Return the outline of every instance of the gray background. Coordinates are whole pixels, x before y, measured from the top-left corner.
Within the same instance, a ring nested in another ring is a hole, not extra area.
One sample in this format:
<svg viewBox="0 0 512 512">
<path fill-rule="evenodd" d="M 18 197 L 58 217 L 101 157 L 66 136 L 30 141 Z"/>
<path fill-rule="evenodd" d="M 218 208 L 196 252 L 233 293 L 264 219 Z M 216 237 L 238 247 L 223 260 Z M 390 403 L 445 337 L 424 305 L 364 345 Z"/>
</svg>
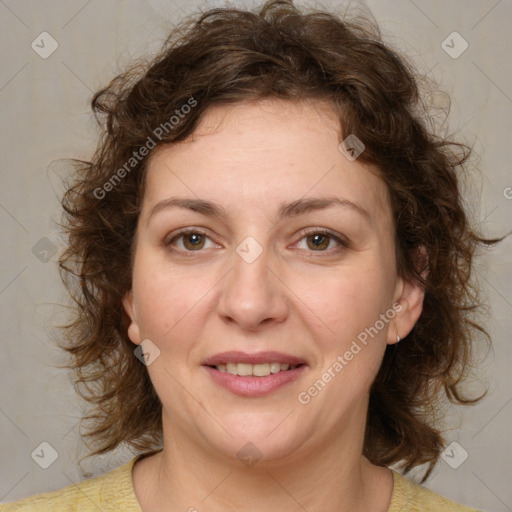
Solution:
<svg viewBox="0 0 512 512">
<path fill-rule="evenodd" d="M 88 105 L 91 95 L 134 58 L 157 49 L 174 21 L 200 6 L 217 5 L 221 2 L 146 0 L 46 0 L 0 0 L 0 29 L 3 45 L 0 85 L 2 163 L 1 168 L 0 213 L 2 260 L 0 271 L 0 313 L 2 332 L 0 423 L 0 504 L 38 492 L 57 489 L 85 477 L 76 460 L 85 452 L 80 442 L 78 422 L 83 406 L 75 396 L 70 373 L 55 366 L 65 360 L 54 344 L 54 325 L 63 319 L 61 305 L 67 300 L 58 276 L 56 261 L 62 245 L 54 220 L 59 218 L 59 177 L 68 172 L 65 164 L 57 160 L 68 157 L 88 158 L 94 148 L 96 133 Z M 468 186 L 467 197 L 474 215 L 488 235 L 500 235 L 510 230 L 512 214 L 512 139 L 510 125 L 512 106 L 511 42 L 512 4 L 511 0 L 425 0 L 369 0 L 367 4 L 380 24 L 387 41 L 409 54 L 421 71 L 441 82 L 441 88 L 452 96 L 449 130 L 460 131 L 467 142 L 474 145 L 480 171 Z M 487 326 L 495 345 L 481 363 L 474 388 L 489 387 L 488 397 L 475 408 L 450 408 L 446 437 L 449 446 L 426 485 L 450 498 L 487 511 L 499 512 L 512 510 L 512 488 L 510 484 L 512 397 L 511 380 L 512 346 L 509 342 L 512 329 L 512 241 L 510 237 L 491 253 L 485 254 L 477 265 L 479 281 L 490 304 Z M 97 475 L 131 459 L 132 453 L 120 450 L 113 454 L 84 461 L 82 468 L 87 476 Z M 58 42 L 57 50 L 45 59 L 30 47 L 45 38 L 43 53 L 51 47 L 45 31 Z M 469 45 L 465 52 L 453 59 L 464 43 L 457 36 L 445 39 L 456 30 Z M 324 6 L 343 10 L 348 3 L 324 1 Z M 59 456 L 47 470 L 39 466 L 51 462 L 52 448 Z M 440 93 L 433 99 L 444 102 Z"/>
</svg>

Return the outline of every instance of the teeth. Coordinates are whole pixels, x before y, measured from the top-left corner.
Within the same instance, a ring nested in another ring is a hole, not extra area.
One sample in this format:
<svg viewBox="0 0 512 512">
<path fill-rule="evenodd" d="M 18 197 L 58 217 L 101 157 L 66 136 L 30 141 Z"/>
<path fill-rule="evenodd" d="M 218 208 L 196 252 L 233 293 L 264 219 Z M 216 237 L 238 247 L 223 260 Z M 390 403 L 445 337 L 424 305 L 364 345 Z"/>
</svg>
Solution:
<svg viewBox="0 0 512 512">
<path fill-rule="evenodd" d="M 238 363 L 237 366 L 237 374 L 241 376 L 247 376 L 251 375 L 253 370 L 253 366 L 252 364 Z"/>
<path fill-rule="evenodd" d="M 257 364 L 253 365 L 252 372 L 255 376 L 266 376 L 270 374 L 270 364 L 268 363 L 263 363 L 261 364 Z"/>
<path fill-rule="evenodd" d="M 270 369 L 271 373 L 277 373 L 281 370 L 281 366 L 280 363 L 271 363 L 270 365 Z"/>
<path fill-rule="evenodd" d="M 256 364 L 238 363 L 234 363 L 220 364 L 216 366 L 217 370 L 239 376 L 255 376 L 262 377 L 277 373 L 281 371 L 285 371 L 289 369 L 293 369 L 297 367 L 297 365 L 291 365 L 284 363 L 273 362 L 271 363 L 260 363 Z"/>
</svg>

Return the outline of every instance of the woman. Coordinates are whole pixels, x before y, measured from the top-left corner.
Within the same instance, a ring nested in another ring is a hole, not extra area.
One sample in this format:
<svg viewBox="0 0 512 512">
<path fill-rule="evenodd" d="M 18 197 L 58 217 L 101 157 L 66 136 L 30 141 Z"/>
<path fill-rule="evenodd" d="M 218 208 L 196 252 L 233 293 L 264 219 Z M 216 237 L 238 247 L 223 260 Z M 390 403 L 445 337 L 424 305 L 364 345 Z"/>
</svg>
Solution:
<svg viewBox="0 0 512 512">
<path fill-rule="evenodd" d="M 477 245 L 493 243 L 473 232 L 463 208 L 457 178 L 468 156 L 465 146 L 437 137 L 422 106 L 415 74 L 403 59 L 383 44 L 375 27 L 318 12 L 303 15 L 289 2 L 275 0 L 257 12 L 215 9 L 173 33 L 154 62 L 121 74 L 93 98 L 93 108 L 105 131 L 92 161 L 77 163 L 77 179 L 64 198 L 69 246 L 61 261 L 64 279 L 77 302 L 76 320 L 68 327 L 66 349 L 71 353 L 82 395 L 93 404 L 88 431 L 96 453 L 106 453 L 124 442 L 142 453 L 123 467 L 81 484 L 5 506 L 1 510 L 246 511 L 471 511 L 409 481 L 388 466 L 399 463 L 405 471 L 424 463 L 431 470 L 444 446 L 432 413 L 443 396 L 456 403 L 472 403 L 462 390 L 473 334 L 484 329 L 474 320 L 479 298 L 471 285 L 471 260 Z"/>
</svg>

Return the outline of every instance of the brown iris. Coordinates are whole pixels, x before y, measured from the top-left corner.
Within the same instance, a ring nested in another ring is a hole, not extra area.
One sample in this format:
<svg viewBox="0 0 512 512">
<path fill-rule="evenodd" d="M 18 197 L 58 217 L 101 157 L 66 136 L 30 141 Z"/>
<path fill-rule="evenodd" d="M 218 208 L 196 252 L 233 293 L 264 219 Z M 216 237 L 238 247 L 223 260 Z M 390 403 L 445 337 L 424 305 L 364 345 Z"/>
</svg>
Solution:
<svg viewBox="0 0 512 512">
<path fill-rule="evenodd" d="M 328 235 L 322 234 L 314 234 L 307 237 L 307 243 L 309 248 L 313 250 L 322 250 L 328 248 L 330 239 Z"/>
<path fill-rule="evenodd" d="M 188 233 L 183 236 L 183 243 L 184 247 L 188 250 L 194 250 L 203 249 L 205 242 L 205 236 L 199 233 Z"/>
</svg>

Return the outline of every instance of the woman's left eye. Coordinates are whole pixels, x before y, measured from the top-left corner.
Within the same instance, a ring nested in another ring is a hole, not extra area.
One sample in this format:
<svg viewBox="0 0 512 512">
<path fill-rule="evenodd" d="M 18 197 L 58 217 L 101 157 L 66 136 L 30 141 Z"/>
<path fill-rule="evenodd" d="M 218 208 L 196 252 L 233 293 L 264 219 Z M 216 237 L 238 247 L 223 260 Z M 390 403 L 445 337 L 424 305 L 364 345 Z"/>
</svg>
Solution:
<svg viewBox="0 0 512 512">
<path fill-rule="evenodd" d="M 331 233 L 318 231 L 318 232 L 309 233 L 297 242 L 296 247 L 300 249 L 304 249 L 313 251 L 322 252 L 339 247 L 347 246 L 340 238 Z"/>
</svg>

